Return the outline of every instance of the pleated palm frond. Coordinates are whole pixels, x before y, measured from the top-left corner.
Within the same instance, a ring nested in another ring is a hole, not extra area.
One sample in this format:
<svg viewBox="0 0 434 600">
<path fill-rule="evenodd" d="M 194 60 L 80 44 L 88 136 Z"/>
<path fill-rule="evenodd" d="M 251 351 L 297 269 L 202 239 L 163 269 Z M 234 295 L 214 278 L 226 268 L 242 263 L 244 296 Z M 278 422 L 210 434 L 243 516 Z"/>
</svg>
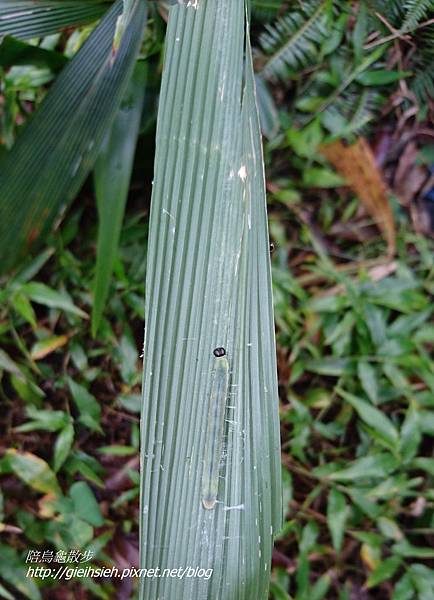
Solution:
<svg viewBox="0 0 434 600">
<path fill-rule="evenodd" d="M 9 35 L 22 39 L 28 39 L 54 33 L 66 27 L 81 25 L 94 21 L 103 15 L 112 3 L 105 0 L 37 0 L 0 0 L 0 36 Z"/>
<path fill-rule="evenodd" d="M 140 0 L 134 0 L 127 6 L 122 0 L 118 0 L 107 13 L 79 51 L 56 79 L 39 108 L 28 122 L 10 151 L 0 159 L 0 254 L 2 258 L 0 269 L 4 273 L 18 262 L 36 240 L 42 238 L 49 231 L 60 211 L 74 199 L 92 168 L 98 155 L 104 135 L 111 126 L 118 110 L 135 65 L 146 23 L 146 4 Z M 122 16 L 129 16 L 119 38 L 121 20 Z"/>
<path fill-rule="evenodd" d="M 183 576 L 142 578 L 140 599 L 261 600 L 267 597 L 273 537 L 281 524 L 281 494 L 277 382 L 264 174 L 245 0 L 191 0 L 170 10 L 157 135 L 157 144 L 148 254 L 142 426 L 141 567 L 181 568 Z M 209 462 L 219 465 L 216 502 L 205 507 L 204 496 Z M 223 366 L 212 352 L 218 347 L 225 348 L 230 379 L 226 388 Z M 225 408 L 223 425 L 209 405 L 212 401 Z M 207 577 L 191 575 L 197 568 L 213 570 Z"/>
</svg>

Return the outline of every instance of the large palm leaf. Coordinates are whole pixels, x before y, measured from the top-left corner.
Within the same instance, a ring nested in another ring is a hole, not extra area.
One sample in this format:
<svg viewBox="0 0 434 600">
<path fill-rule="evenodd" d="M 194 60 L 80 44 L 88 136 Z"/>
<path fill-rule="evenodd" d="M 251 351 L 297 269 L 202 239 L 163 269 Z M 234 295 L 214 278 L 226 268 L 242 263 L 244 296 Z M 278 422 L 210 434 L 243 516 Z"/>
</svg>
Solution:
<svg viewBox="0 0 434 600">
<path fill-rule="evenodd" d="M 7 270 L 24 254 L 34 240 L 48 232 L 61 208 L 66 206 L 76 195 L 93 166 L 101 145 L 101 141 L 113 122 L 132 72 L 139 50 L 146 18 L 146 3 L 141 0 L 134 0 L 124 7 L 129 12 L 123 13 L 124 5 L 123 0 L 117 0 L 74 58 L 62 72 L 50 90 L 40 108 L 27 125 L 8 154 L 0 162 L 0 241 L 1 271 Z M 123 29 L 119 28 L 119 18 L 122 13 L 128 18 Z"/>
<path fill-rule="evenodd" d="M 279 439 L 277 404 L 277 385 L 263 164 L 250 49 L 244 0 L 197 0 L 171 8 L 157 134 L 157 148 L 148 258 L 142 435 L 142 523 L 141 534 L 142 568 L 202 567 L 214 569 L 211 579 L 184 576 L 142 579 L 141 599 L 264 599 L 267 591 L 273 536 L 281 520 Z M 228 393 L 216 399 L 225 402 L 224 451 L 213 458 L 221 463 L 216 507 L 208 511 L 202 503 L 204 462 L 219 427 L 208 428 L 210 398 L 216 363 L 212 350 L 221 345 L 226 349 L 230 373 Z"/>
<path fill-rule="evenodd" d="M 90 22 L 101 16 L 112 3 L 104 0 L 0 0 L 0 37 L 4 35 L 11 35 L 18 38 L 25 39 L 51 34 L 65 27 L 80 25 Z"/>
</svg>

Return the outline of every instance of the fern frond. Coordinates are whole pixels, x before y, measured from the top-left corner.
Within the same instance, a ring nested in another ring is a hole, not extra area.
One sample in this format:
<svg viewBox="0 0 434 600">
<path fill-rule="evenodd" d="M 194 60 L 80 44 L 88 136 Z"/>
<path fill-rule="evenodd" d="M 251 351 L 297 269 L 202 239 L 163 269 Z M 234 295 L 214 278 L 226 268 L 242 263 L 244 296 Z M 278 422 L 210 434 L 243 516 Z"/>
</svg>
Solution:
<svg viewBox="0 0 434 600">
<path fill-rule="evenodd" d="M 361 93 L 359 86 L 354 86 L 337 98 L 335 102 L 326 109 L 322 117 L 322 122 L 332 135 L 336 135 L 340 137 L 348 137 L 352 135 L 359 135 L 367 133 L 367 126 L 376 116 L 380 106 L 384 98 L 379 94 L 373 90 L 364 89 Z"/>
<path fill-rule="evenodd" d="M 427 100 L 427 97 L 434 98 L 434 64 L 429 67 L 424 69 L 418 69 L 413 80 L 411 88 L 420 104 L 425 104 Z"/>
<path fill-rule="evenodd" d="M 434 26 L 432 25 L 418 32 L 417 40 L 417 51 L 413 58 L 413 65 L 414 76 L 411 80 L 411 88 L 416 96 L 419 103 L 424 106 L 427 102 L 427 98 L 434 98 Z"/>
<path fill-rule="evenodd" d="M 429 16 L 429 13 L 434 13 L 434 0 L 406 0 L 404 4 L 405 18 L 402 27 L 402 31 L 410 31 L 416 27 L 418 23 Z"/>
<path fill-rule="evenodd" d="M 319 54 L 321 44 L 328 34 L 327 21 L 327 11 L 330 6 L 330 0 L 322 0 L 320 3 L 313 1 L 303 3 L 303 6 L 278 19 L 274 25 L 268 25 L 260 38 L 260 43 L 264 53 L 268 56 L 267 61 L 262 70 L 262 74 L 265 78 L 286 77 L 288 69 L 299 70 L 305 68 L 311 64 Z"/>
<path fill-rule="evenodd" d="M 383 0 L 368 0 L 368 6 L 372 13 L 378 13 L 385 17 L 390 24 L 396 27 L 400 27 L 402 23 L 404 14 L 403 4 L 402 0 L 389 0 L 386 2 Z M 376 19 L 375 25 L 376 29 L 379 25 L 378 19 Z"/>
</svg>

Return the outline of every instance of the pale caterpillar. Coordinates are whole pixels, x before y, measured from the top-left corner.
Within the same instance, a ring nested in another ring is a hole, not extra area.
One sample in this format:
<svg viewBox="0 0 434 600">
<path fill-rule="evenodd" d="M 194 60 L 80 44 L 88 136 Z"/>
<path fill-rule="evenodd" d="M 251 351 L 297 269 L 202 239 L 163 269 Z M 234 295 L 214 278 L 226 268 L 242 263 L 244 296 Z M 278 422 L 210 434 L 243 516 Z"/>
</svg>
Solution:
<svg viewBox="0 0 434 600">
<path fill-rule="evenodd" d="M 217 499 L 219 478 L 219 468 L 222 452 L 224 429 L 224 422 L 229 379 L 229 365 L 224 348 L 216 348 L 213 352 L 215 359 L 215 366 L 214 375 L 209 402 L 208 415 L 205 444 L 205 454 L 204 467 L 202 481 L 202 501 L 204 508 L 210 510 L 214 508 Z"/>
</svg>

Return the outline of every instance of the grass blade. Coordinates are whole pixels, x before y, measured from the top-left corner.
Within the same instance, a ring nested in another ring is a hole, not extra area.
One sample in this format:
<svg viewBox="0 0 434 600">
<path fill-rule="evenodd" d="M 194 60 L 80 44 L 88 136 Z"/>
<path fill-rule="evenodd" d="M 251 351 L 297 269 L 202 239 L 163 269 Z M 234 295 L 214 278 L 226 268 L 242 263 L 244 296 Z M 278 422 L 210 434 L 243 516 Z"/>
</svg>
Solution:
<svg viewBox="0 0 434 600">
<path fill-rule="evenodd" d="M 106 139 L 95 167 L 95 188 L 99 218 L 99 223 L 96 268 L 94 286 L 94 299 L 92 315 L 92 335 L 96 335 L 101 319 L 107 297 L 123 219 L 128 193 L 137 139 L 139 131 L 144 98 L 147 72 L 147 65 L 140 61 L 136 66 L 118 114 L 113 124 L 111 132 Z"/>
</svg>

